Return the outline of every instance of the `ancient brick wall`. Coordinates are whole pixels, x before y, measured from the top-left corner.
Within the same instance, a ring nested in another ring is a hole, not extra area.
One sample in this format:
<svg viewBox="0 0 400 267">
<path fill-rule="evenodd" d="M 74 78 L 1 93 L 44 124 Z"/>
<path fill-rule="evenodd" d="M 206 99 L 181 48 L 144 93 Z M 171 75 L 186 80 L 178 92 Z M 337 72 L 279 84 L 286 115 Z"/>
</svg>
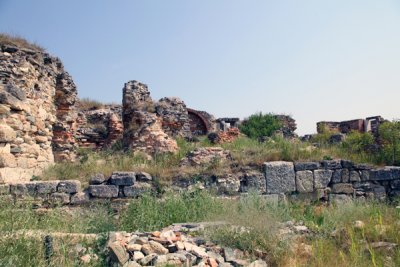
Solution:
<svg viewBox="0 0 400 267">
<path fill-rule="evenodd" d="M 73 160 L 76 145 L 74 138 L 76 113 L 73 111 L 77 93 L 76 87 L 70 76 L 64 69 L 60 60 L 42 51 L 25 49 L 13 46 L 0 44 L 0 170 L 1 180 L 8 182 L 13 181 L 28 180 L 34 175 L 40 174 L 43 169 L 56 160 Z"/>
</svg>

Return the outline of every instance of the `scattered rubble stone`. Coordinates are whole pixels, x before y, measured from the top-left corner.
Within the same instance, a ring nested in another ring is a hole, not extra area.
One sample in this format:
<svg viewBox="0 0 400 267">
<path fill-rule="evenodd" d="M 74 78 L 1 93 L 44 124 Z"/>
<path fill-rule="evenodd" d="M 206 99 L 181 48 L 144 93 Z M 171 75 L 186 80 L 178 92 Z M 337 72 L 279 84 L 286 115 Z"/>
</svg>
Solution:
<svg viewBox="0 0 400 267">
<path fill-rule="evenodd" d="M 230 151 L 224 149 L 220 147 L 204 147 L 200 148 L 196 148 L 194 151 L 189 152 L 187 156 L 181 160 L 180 165 L 181 166 L 194 166 L 209 165 L 210 163 L 217 162 L 228 161 L 232 159 L 230 152 Z"/>
</svg>

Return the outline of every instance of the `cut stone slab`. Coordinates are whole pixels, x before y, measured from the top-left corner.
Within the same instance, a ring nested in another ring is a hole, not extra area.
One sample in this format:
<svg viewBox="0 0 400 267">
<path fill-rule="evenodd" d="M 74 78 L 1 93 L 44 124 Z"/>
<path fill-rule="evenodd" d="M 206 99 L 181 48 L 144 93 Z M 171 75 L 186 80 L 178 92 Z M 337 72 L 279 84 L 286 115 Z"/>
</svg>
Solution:
<svg viewBox="0 0 400 267">
<path fill-rule="evenodd" d="M 334 171 L 332 177 L 331 182 L 334 183 L 341 183 L 342 181 L 342 171 L 344 170 L 340 169 L 338 169 Z"/>
<path fill-rule="evenodd" d="M 105 174 L 99 173 L 94 175 L 90 178 L 89 183 L 89 185 L 99 185 L 105 183 L 108 179 L 103 175 Z"/>
<path fill-rule="evenodd" d="M 110 183 L 114 185 L 123 186 L 132 186 L 136 180 L 136 173 L 134 172 L 113 172 L 110 179 Z"/>
<path fill-rule="evenodd" d="M 126 251 L 124 247 L 118 242 L 113 242 L 108 245 L 109 249 L 111 253 L 112 258 L 117 262 L 122 265 L 124 265 L 129 259 L 129 255 Z"/>
<path fill-rule="evenodd" d="M 294 165 L 292 162 L 277 161 L 273 162 L 268 162 L 264 163 L 264 168 L 266 180 L 267 188 L 267 193 L 271 194 L 278 193 L 294 192 L 296 190 L 295 177 Z"/>
<path fill-rule="evenodd" d="M 295 162 L 294 165 L 295 170 L 298 171 L 315 170 L 319 168 L 320 167 L 320 163 L 318 162 Z"/>
<path fill-rule="evenodd" d="M 360 182 L 361 180 L 361 179 L 360 175 L 358 171 L 351 171 L 350 174 L 350 182 Z"/>
<path fill-rule="evenodd" d="M 383 169 L 378 169 L 370 170 L 369 173 L 369 180 L 376 181 L 392 180 L 393 179 L 393 175 L 391 169 L 387 168 Z"/>
<path fill-rule="evenodd" d="M 89 192 L 93 197 L 104 198 L 114 198 L 118 197 L 118 193 L 119 191 L 118 186 L 112 185 L 90 185 L 89 188 Z"/>
<path fill-rule="evenodd" d="M 89 192 L 85 191 L 86 192 L 79 192 L 71 196 L 71 204 L 74 205 L 79 205 L 88 203 L 90 200 Z"/>
<path fill-rule="evenodd" d="M 125 186 L 123 189 L 124 195 L 125 197 L 129 197 L 136 198 L 146 193 L 147 193 L 151 192 L 152 188 L 151 184 L 146 183 L 142 183 L 138 182 L 140 183 L 136 183 L 132 186 Z"/>
<path fill-rule="evenodd" d="M 342 168 L 341 161 L 342 160 L 325 160 L 321 162 L 321 165 L 323 169 L 330 170 L 340 169 Z"/>
<path fill-rule="evenodd" d="M 313 172 L 308 170 L 304 170 L 306 171 L 297 171 L 296 174 L 296 188 L 298 192 L 302 193 L 313 192 L 313 186 L 314 181 Z"/>
<path fill-rule="evenodd" d="M 149 182 L 153 180 L 151 175 L 148 173 L 144 172 L 140 172 L 136 174 L 136 179 L 139 181 L 145 182 Z"/>
<path fill-rule="evenodd" d="M 352 184 L 348 183 L 339 183 L 337 184 L 333 184 L 332 187 L 332 193 L 352 194 L 353 194 L 354 190 Z"/>
<path fill-rule="evenodd" d="M 314 188 L 317 189 L 323 189 L 327 187 L 331 180 L 333 172 L 332 170 L 315 170 L 314 173 Z"/>
<path fill-rule="evenodd" d="M 41 195 L 45 195 L 57 192 L 57 187 L 59 183 L 59 181 L 46 181 L 44 182 L 37 182 L 36 185 L 36 190 L 37 194 Z"/>
<path fill-rule="evenodd" d="M 52 193 L 50 196 L 50 201 L 54 204 L 65 205 L 70 203 L 70 194 L 66 193 L 61 193 L 55 192 L 57 193 Z"/>
<path fill-rule="evenodd" d="M 57 192 L 73 194 L 81 191 L 81 182 L 77 180 L 67 180 L 59 182 L 57 189 Z"/>
</svg>

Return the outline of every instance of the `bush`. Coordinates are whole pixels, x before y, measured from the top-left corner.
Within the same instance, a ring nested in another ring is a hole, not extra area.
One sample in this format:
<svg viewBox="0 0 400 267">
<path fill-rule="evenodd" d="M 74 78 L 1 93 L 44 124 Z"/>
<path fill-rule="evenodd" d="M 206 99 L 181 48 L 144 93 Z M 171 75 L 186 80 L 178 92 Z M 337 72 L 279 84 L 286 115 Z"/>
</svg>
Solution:
<svg viewBox="0 0 400 267">
<path fill-rule="evenodd" d="M 385 158 L 386 164 L 399 165 L 400 163 L 400 121 L 395 121 L 390 122 L 386 122 L 382 124 L 379 128 L 379 134 L 381 139 L 383 152 Z"/>
<path fill-rule="evenodd" d="M 241 132 L 245 134 L 249 137 L 254 139 L 258 138 L 265 137 L 265 136 L 270 137 L 278 130 L 282 127 L 282 125 L 275 115 L 270 113 L 266 114 L 262 114 L 262 112 L 252 115 L 241 124 L 239 128 Z"/>
<path fill-rule="evenodd" d="M 353 131 L 349 134 L 348 134 L 346 138 L 342 144 L 343 148 L 344 148 L 350 151 L 348 152 L 355 153 L 360 153 L 369 152 L 372 146 L 374 145 L 375 141 L 373 136 L 369 133 L 361 133 L 357 131 Z"/>
</svg>

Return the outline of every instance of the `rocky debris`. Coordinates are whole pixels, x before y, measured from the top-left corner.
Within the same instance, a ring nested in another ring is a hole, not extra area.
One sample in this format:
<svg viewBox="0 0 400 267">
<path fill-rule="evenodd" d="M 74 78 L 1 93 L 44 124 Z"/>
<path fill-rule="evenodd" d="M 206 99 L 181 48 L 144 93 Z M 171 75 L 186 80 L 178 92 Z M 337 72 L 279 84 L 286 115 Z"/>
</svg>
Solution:
<svg viewBox="0 0 400 267">
<path fill-rule="evenodd" d="M 264 168 L 266 180 L 266 184 L 267 192 L 272 194 L 281 193 L 292 192 L 296 190 L 295 176 L 294 165 L 292 162 L 277 161 L 273 162 L 268 162 L 264 163 Z"/>
<path fill-rule="evenodd" d="M 39 175 L 41 171 L 55 161 L 65 160 L 70 161 L 74 160 L 76 144 L 74 139 L 75 129 L 74 123 L 76 118 L 75 105 L 77 92 L 76 87 L 71 77 L 65 70 L 60 60 L 40 50 L 28 50 L 5 44 L 0 44 L 0 166 L 0 173 L 5 183 L 27 181 L 34 175 Z"/>
<path fill-rule="evenodd" d="M 155 105 L 156 114 L 161 118 L 162 126 L 165 133 L 172 137 L 189 137 L 192 135 L 190 129 L 190 121 L 186 105 L 182 100 L 176 97 L 166 97 L 159 100 Z"/>
<path fill-rule="evenodd" d="M 186 234 L 188 228 L 193 232 L 206 228 L 207 224 L 176 224 L 162 230 L 150 233 L 137 232 L 131 233 L 119 232 L 111 234 L 107 243 L 110 257 L 108 259 L 109 264 L 119 264 L 119 266 L 164 266 L 168 265 L 177 266 L 208 266 L 212 267 L 223 266 L 268 266 L 267 263 L 260 259 L 251 262 L 245 257 L 243 252 L 237 249 L 233 249 L 228 247 L 221 247 L 211 242 Z"/>
<path fill-rule="evenodd" d="M 217 143 L 221 144 L 226 143 L 230 143 L 237 139 L 240 135 L 241 134 L 239 129 L 237 128 L 231 127 L 233 128 L 230 128 L 226 131 L 221 131 L 217 133 L 218 135 L 218 139 Z"/>
<path fill-rule="evenodd" d="M 176 142 L 164 132 L 160 118 L 155 114 L 155 106 L 146 85 L 136 81 L 131 81 L 126 83 L 123 89 L 123 114 L 122 116 L 124 128 L 123 139 L 124 147 L 136 151 L 142 151 L 149 154 L 172 152 L 176 152 L 178 148 Z"/>
<path fill-rule="evenodd" d="M 197 148 L 193 151 L 189 152 L 187 156 L 181 160 L 180 165 L 181 166 L 205 166 L 214 163 L 228 161 L 232 160 L 232 155 L 231 157 L 230 151 L 224 149 L 220 147 L 203 147 L 201 148 Z"/>
</svg>

